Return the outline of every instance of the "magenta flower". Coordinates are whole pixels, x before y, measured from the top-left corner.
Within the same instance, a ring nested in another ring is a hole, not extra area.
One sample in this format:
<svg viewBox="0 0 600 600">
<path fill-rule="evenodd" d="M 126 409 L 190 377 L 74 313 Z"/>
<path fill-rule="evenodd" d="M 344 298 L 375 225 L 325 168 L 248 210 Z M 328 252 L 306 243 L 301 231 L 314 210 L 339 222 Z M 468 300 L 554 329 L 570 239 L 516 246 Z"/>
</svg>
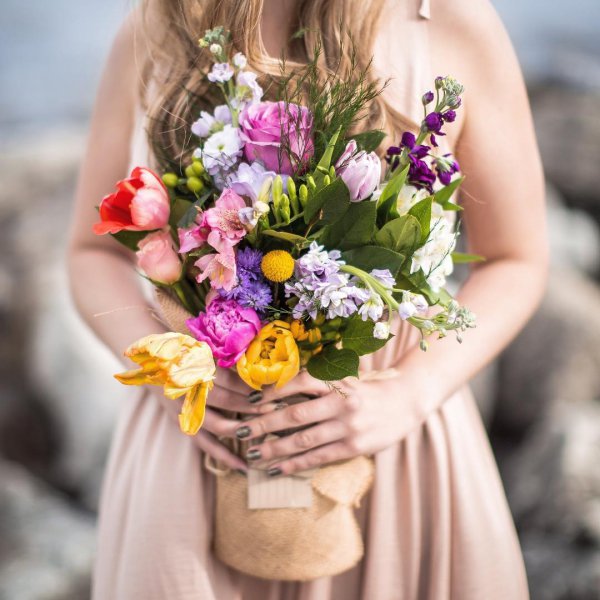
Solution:
<svg viewBox="0 0 600 600">
<path fill-rule="evenodd" d="M 305 169 L 314 152 L 314 146 L 312 138 L 312 126 L 313 120 L 311 112 L 307 108 L 291 103 L 266 101 L 247 106 L 240 116 L 241 139 L 245 142 L 244 151 L 246 157 L 249 162 L 260 161 L 267 170 L 275 171 L 282 174 L 292 175 L 296 171 L 301 171 Z"/>
<path fill-rule="evenodd" d="M 243 308 L 234 300 L 229 300 L 222 298 L 215 298 L 207 307 L 205 312 L 201 313 L 196 317 L 186 320 L 186 324 L 191 333 L 197 340 L 206 342 L 210 346 L 218 366 L 226 368 L 233 366 L 245 351 L 262 326 L 260 320 L 254 309 L 250 308 Z"/>
<path fill-rule="evenodd" d="M 351 140 L 347 145 L 343 153 L 340 157 L 335 166 L 336 174 L 344 181 L 350 192 L 350 201 L 360 201 L 369 198 L 379 183 L 381 176 L 381 163 L 379 158 L 374 152 L 368 153 L 364 151 L 357 152 L 357 144 L 355 140 Z"/>
</svg>

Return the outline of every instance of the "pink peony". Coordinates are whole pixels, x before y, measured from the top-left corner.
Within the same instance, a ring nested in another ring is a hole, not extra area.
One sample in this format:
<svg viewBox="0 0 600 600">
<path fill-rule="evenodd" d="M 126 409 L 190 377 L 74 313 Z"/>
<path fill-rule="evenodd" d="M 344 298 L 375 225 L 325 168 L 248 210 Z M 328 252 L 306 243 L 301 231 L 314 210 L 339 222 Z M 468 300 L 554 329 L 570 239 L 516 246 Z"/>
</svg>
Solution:
<svg viewBox="0 0 600 600">
<path fill-rule="evenodd" d="M 138 243 L 139 250 L 136 254 L 139 268 L 152 280 L 164 284 L 170 284 L 174 283 L 180 279 L 182 270 L 182 264 L 173 246 L 171 237 L 169 232 L 161 231 L 149 234 Z"/>
<path fill-rule="evenodd" d="M 245 351 L 262 326 L 260 320 L 254 309 L 250 308 L 243 308 L 234 300 L 228 300 L 218 297 L 208 304 L 206 311 L 193 318 L 186 320 L 186 324 L 191 333 L 197 340 L 206 342 L 210 346 L 218 366 L 226 368 L 233 366 Z"/>
<path fill-rule="evenodd" d="M 350 192 L 350 197 L 351 201 L 360 201 L 366 199 L 373 193 L 380 181 L 381 177 L 381 161 L 374 152 L 368 153 L 364 151 L 357 152 L 357 144 L 355 140 L 351 140 L 347 145 L 343 153 L 338 160 L 335 166 L 336 174 L 344 181 Z"/>
<path fill-rule="evenodd" d="M 314 152 L 314 146 L 312 138 L 312 115 L 307 108 L 291 103 L 266 101 L 247 106 L 240 116 L 241 139 L 245 142 L 244 150 L 246 158 L 250 162 L 257 160 L 261 162 L 266 169 L 283 174 L 292 175 L 295 171 L 304 169 Z M 282 140 L 282 136 L 287 139 Z"/>
<path fill-rule="evenodd" d="M 196 278 L 199 284 L 207 278 L 209 279 L 213 288 L 229 291 L 237 284 L 235 255 L 231 248 L 227 252 L 208 254 L 201 257 L 194 263 L 202 272 Z"/>
</svg>

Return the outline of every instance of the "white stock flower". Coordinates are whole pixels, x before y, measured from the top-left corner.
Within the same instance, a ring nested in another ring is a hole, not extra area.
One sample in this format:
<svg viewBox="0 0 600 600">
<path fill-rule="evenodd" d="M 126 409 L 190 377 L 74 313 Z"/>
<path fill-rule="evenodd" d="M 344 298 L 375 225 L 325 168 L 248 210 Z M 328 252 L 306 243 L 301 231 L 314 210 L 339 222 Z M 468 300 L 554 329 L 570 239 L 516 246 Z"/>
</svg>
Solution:
<svg viewBox="0 0 600 600">
<path fill-rule="evenodd" d="M 260 102 L 264 93 L 262 87 L 258 84 L 256 73 L 248 71 L 240 71 L 236 77 L 237 95 L 236 100 L 238 104 L 249 101 L 250 103 L 255 104 Z"/>
<path fill-rule="evenodd" d="M 364 322 L 369 319 L 377 322 L 382 316 L 384 307 L 384 303 L 380 295 L 374 292 L 371 292 L 369 297 L 360 307 L 358 312 Z"/>
<path fill-rule="evenodd" d="M 247 66 L 247 61 L 246 57 L 243 53 L 239 52 L 237 52 L 233 57 L 232 61 L 235 66 L 239 69 L 243 69 Z"/>
<path fill-rule="evenodd" d="M 399 315 L 402 320 L 405 320 L 418 314 L 423 314 L 427 311 L 428 307 L 427 301 L 422 295 L 413 293 L 408 291 L 403 291 L 402 301 L 399 305 L 398 310 Z"/>
<path fill-rule="evenodd" d="M 252 231 L 256 226 L 260 217 L 269 212 L 269 205 L 261 201 L 257 201 L 250 207 L 246 207 L 239 210 L 238 214 L 240 221 L 244 226 L 247 231 Z"/>
<path fill-rule="evenodd" d="M 204 166 L 207 171 L 211 176 L 231 170 L 237 163 L 242 153 L 243 144 L 240 138 L 238 129 L 234 128 L 230 125 L 225 125 L 223 129 L 211 135 L 206 141 L 202 149 L 198 149 L 194 154 L 201 158 Z"/>
<path fill-rule="evenodd" d="M 213 115 L 203 110 L 200 113 L 200 118 L 192 124 L 191 129 L 192 133 L 199 137 L 204 138 L 223 129 L 225 125 L 232 123 L 231 113 L 227 105 L 220 105 L 215 107 Z"/>
<path fill-rule="evenodd" d="M 224 83 L 228 81 L 233 77 L 234 73 L 233 69 L 229 63 L 217 63 L 213 65 L 211 70 L 207 76 L 209 80 L 214 83 Z"/>
<path fill-rule="evenodd" d="M 444 217 L 432 218 L 430 235 L 426 243 L 413 254 L 410 273 L 414 273 L 421 269 L 425 275 L 428 283 L 436 292 L 445 285 L 447 276 L 453 272 L 453 263 L 451 255 L 456 245 L 456 235 L 449 221 Z"/>
<path fill-rule="evenodd" d="M 390 334 L 390 328 L 388 322 L 385 321 L 381 322 L 377 322 L 374 327 L 373 334 L 374 338 L 384 340 L 388 339 Z"/>
<path fill-rule="evenodd" d="M 214 43 L 210 45 L 209 49 L 212 54 L 218 54 L 222 51 L 222 47 L 218 44 L 216 43 Z"/>
</svg>

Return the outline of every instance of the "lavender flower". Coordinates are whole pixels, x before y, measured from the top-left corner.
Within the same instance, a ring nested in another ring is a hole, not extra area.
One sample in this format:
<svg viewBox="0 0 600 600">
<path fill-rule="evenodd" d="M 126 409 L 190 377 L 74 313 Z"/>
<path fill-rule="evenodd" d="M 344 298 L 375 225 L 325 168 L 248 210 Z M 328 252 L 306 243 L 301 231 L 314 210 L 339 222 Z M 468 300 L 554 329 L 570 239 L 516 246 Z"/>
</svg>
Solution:
<svg viewBox="0 0 600 600">
<path fill-rule="evenodd" d="M 211 71 L 207 76 L 209 80 L 214 83 L 224 83 L 228 81 L 233 77 L 234 73 L 233 69 L 229 63 L 223 62 L 225 63 L 218 63 L 214 64 Z"/>
<path fill-rule="evenodd" d="M 434 158 L 434 163 L 437 173 L 439 181 L 444 185 L 447 185 L 451 182 L 452 176 L 460 170 L 459 164 L 453 159 L 451 154 L 446 154 L 442 157 L 438 157 Z"/>
<path fill-rule="evenodd" d="M 387 269 L 373 269 L 370 273 L 371 277 L 372 276 L 385 286 L 390 291 L 394 288 L 395 284 L 395 280 L 391 272 Z"/>
</svg>

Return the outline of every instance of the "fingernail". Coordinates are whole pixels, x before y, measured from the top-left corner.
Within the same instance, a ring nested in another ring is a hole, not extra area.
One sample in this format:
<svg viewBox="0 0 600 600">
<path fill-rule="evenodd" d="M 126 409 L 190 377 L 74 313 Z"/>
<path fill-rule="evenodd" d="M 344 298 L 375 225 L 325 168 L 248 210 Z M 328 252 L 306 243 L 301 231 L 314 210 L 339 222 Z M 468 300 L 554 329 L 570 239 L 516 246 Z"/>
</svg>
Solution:
<svg viewBox="0 0 600 600">
<path fill-rule="evenodd" d="M 286 408 L 290 405 L 286 404 L 288 403 L 282 402 L 281 401 L 277 403 L 274 409 L 275 410 L 281 410 Z"/>
<path fill-rule="evenodd" d="M 237 437 L 237 438 L 242 439 L 248 437 L 251 433 L 251 429 L 247 426 L 242 426 L 237 429 L 235 433 Z"/>
<path fill-rule="evenodd" d="M 244 476 L 245 477 L 247 476 L 247 472 L 241 469 L 236 469 L 236 472 Z"/>
<path fill-rule="evenodd" d="M 282 474 L 282 472 L 281 468 L 277 467 L 273 467 L 269 469 L 268 469 L 267 473 L 269 477 L 275 477 Z"/>
<path fill-rule="evenodd" d="M 248 401 L 253 404 L 259 402 L 263 397 L 263 392 L 258 390 L 255 390 L 248 395 Z"/>
<path fill-rule="evenodd" d="M 260 450 L 257 448 L 250 448 L 246 454 L 246 459 L 251 461 L 258 460 L 262 457 Z"/>
</svg>

